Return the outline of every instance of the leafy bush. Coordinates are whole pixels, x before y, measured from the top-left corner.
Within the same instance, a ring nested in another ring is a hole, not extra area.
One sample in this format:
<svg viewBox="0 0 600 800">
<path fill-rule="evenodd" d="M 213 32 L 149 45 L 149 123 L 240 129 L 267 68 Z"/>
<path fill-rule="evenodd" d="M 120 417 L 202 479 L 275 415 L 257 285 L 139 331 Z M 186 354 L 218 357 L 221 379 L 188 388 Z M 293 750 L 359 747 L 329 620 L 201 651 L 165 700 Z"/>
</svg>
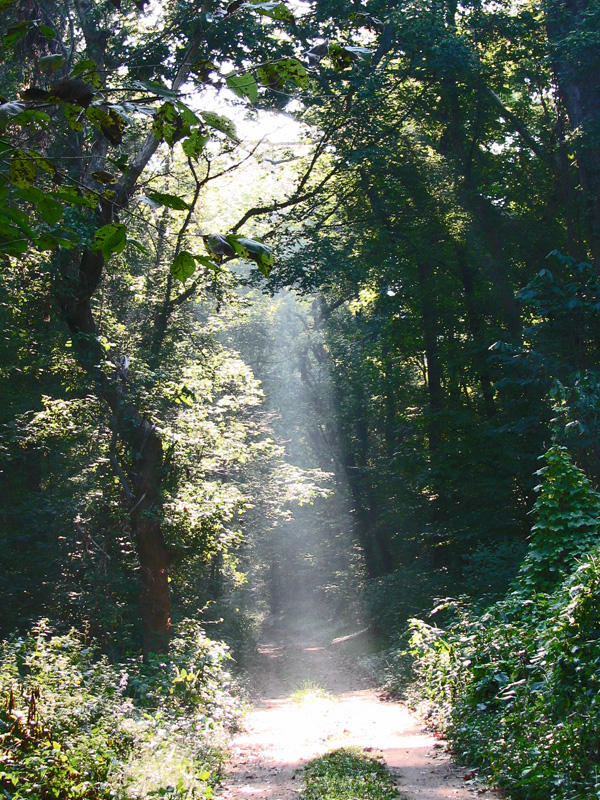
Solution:
<svg viewBox="0 0 600 800">
<path fill-rule="evenodd" d="M 436 722 L 447 730 L 459 757 L 482 768 L 494 782 L 508 789 L 515 800 L 589 800 L 600 795 L 600 547 L 597 530 L 598 496 L 563 448 L 555 447 L 547 453 L 529 550 L 510 593 L 480 614 L 467 604 L 454 601 L 442 607 L 453 612 L 453 621 L 443 630 L 419 620 L 412 620 L 412 650 L 415 657 L 416 685 L 421 698 L 436 705 Z"/>
<path fill-rule="evenodd" d="M 232 695 L 232 680 L 224 668 L 229 654 L 224 646 L 207 639 L 197 623 L 187 622 L 180 627 L 168 659 L 153 658 L 148 665 L 136 659 L 113 666 L 76 632 L 56 636 L 44 620 L 26 636 L 1 643 L 0 684 L 3 706 L 0 712 L 0 786 L 9 800 L 34 797 L 44 800 L 94 800 L 104 798 L 149 798 L 167 795 L 188 800 L 212 796 L 225 748 L 226 730 L 236 723 L 238 707 Z"/>
<path fill-rule="evenodd" d="M 376 758 L 366 755 L 355 748 L 341 748 L 316 759 L 306 765 L 304 774 L 306 785 L 305 800 L 353 800 L 359 797 L 363 800 L 392 800 L 398 796 L 398 792 L 392 779 L 384 764 Z"/>
</svg>

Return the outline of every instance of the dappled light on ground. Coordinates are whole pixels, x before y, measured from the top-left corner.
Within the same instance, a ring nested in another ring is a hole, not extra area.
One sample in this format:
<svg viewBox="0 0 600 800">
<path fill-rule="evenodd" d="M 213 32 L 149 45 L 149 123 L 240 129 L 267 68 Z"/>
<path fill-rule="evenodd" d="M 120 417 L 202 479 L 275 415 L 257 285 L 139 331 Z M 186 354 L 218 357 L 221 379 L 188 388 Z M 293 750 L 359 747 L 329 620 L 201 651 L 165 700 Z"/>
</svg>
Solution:
<svg viewBox="0 0 600 800">
<path fill-rule="evenodd" d="M 499 795 L 482 791 L 476 794 L 467 781 L 472 775 L 466 770 L 453 766 L 439 741 L 425 732 L 403 704 L 382 701 L 355 664 L 355 656 L 340 649 L 343 642 L 325 644 L 306 641 L 286 644 L 275 640 L 262 644 L 254 669 L 256 684 L 261 687 L 261 696 L 248 716 L 243 731 L 234 739 L 230 768 L 223 787 L 218 795 L 223 800 L 243 800 L 248 797 L 266 800 L 291 800 L 302 796 L 302 767 L 311 759 L 341 747 L 355 746 L 368 753 L 381 753 L 397 782 L 402 795 L 409 800 L 473 800 L 475 796 L 488 800 Z M 355 642 L 352 637 L 337 637 L 348 642 Z"/>
</svg>

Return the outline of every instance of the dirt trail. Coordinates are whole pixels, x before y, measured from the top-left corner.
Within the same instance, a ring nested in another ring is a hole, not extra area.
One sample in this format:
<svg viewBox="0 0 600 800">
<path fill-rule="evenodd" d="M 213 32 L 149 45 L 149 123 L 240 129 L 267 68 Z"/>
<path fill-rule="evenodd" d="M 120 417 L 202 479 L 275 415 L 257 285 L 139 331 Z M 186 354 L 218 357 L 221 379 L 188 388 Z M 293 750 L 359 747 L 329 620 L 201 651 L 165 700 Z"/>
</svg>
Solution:
<svg viewBox="0 0 600 800">
<path fill-rule="evenodd" d="M 346 642 L 283 641 L 279 639 L 262 645 L 252 671 L 258 700 L 246 718 L 243 731 L 234 738 L 230 765 L 222 788 L 218 793 L 219 800 L 300 800 L 302 793 L 301 768 L 308 760 L 338 747 L 354 746 L 382 754 L 399 787 L 401 797 L 410 800 L 499 800 L 496 792 L 479 790 L 467 783 L 473 775 L 470 771 L 452 764 L 441 743 L 426 731 L 402 703 L 382 701 L 363 676 L 357 672 Z M 308 682 L 326 691 L 298 692 Z"/>
</svg>

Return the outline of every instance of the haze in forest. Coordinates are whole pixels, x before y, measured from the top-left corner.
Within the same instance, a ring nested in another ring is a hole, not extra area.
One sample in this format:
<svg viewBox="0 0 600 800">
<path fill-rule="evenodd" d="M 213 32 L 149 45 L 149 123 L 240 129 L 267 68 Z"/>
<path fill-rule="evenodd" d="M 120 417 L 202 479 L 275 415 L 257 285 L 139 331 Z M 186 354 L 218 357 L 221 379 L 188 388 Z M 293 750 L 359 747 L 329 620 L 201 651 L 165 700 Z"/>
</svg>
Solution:
<svg viewBox="0 0 600 800">
<path fill-rule="evenodd" d="M 294 702 L 293 694 L 374 690 L 418 709 L 473 775 L 517 800 L 587 800 L 598 795 L 597 761 L 600 748 L 599 544 L 600 74 L 598 0 L 455 2 L 451 0 L 268 2 L 167 0 L 159 7 L 135 0 L 0 0 L 0 339 L 0 791 L 10 800 L 207 799 L 223 786 L 228 750 L 245 702 Z M 389 774 L 362 743 L 360 754 L 314 752 L 318 763 L 297 774 L 305 788 L 322 767 L 326 794 L 347 765 L 353 782 L 364 768 L 383 792 Z"/>
</svg>

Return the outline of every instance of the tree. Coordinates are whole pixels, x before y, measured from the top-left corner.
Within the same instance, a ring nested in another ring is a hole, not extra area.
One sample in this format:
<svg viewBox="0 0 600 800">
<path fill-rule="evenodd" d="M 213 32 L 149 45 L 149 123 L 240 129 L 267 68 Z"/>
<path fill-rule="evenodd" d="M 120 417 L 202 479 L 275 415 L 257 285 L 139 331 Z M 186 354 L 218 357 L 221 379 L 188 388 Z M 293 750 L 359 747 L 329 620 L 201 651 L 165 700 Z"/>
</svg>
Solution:
<svg viewBox="0 0 600 800">
<path fill-rule="evenodd" d="M 170 3 L 155 14 L 155 25 L 149 26 L 132 6 L 76 0 L 73 4 L 9 4 L 3 43 L 13 54 L 4 67 L 4 92 L 11 98 L 0 107 L 3 131 L 1 156 L 9 172 L 2 178 L 5 202 L 0 221 L 0 249 L 7 269 L 17 260 L 28 272 L 49 275 L 48 295 L 69 332 L 78 369 L 84 372 L 88 388 L 108 407 L 113 438 L 112 459 L 126 496 L 142 575 L 141 603 L 145 653 L 167 648 L 170 625 L 168 572 L 173 556 L 164 539 L 161 491 L 166 469 L 164 443 L 158 426 L 139 403 L 127 353 L 107 353 L 98 329 L 99 293 L 109 262 L 127 249 L 145 250 L 143 244 L 127 236 L 131 221 L 144 216 L 132 203 L 144 175 L 156 171 L 152 160 L 165 148 L 181 147 L 195 181 L 189 199 L 156 190 L 138 198 L 150 204 L 189 211 L 178 232 L 163 302 L 155 317 L 149 365 L 159 365 L 161 344 L 172 312 L 195 293 L 199 280 L 173 296 L 173 281 L 184 281 L 196 272 L 216 272 L 223 258 L 246 256 L 267 272 L 271 261 L 269 248 L 251 240 L 217 235 L 207 238 L 207 255 L 191 254 L 181 246 L 202 184 L 194 169 L 209 140 L 236 141 L 233 123 L 210 110 L 195 112 L 182 100 L 185 92 L 227 85 L 240 96 L 256 97 L 258 84 L 249 70 L 251 51 L 259 62 L 272 55 L 278 25 L 294 21 L 282 3 L 274 9 L 261 4 L 237 5 Z M 256 73 L 266 86 L 274 79 L 303 84 L 307 75 L 300 62 L 287 58 L 273 63 L 268 74 Z M 224 77 L 219 66 L 224 60 L 235 63 L 234 72 Z M 256 21 L 263 17 L 281 21 L 266 29 Z M 157 259 L 162 260 L 162 243 L 158 240 Z"/>
</svg>

